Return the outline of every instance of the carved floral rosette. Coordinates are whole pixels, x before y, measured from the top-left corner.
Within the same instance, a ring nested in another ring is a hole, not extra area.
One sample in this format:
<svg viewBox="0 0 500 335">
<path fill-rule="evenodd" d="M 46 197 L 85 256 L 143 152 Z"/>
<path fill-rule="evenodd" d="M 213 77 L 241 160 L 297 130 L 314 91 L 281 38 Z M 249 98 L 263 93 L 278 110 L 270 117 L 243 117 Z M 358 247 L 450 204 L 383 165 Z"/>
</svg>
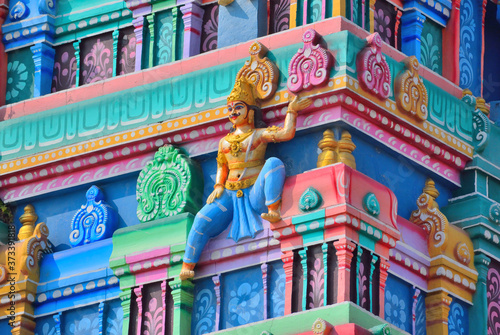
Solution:
<svg viewBox="0 0 500 335">
<path fill-rule="evenodd" d="M 258 42 L 254 42 L 250 47 L 249 52 L 251 56 L 249 61 L 248 59 L 239 71 L 236 77 L 236 82 L 242 77 L 243 77 L 254 86 L 254 94 L 256 99 L 261 101 L 272 97 L 274 94 L 278 86 L 279 76 L 279 71 L 276 65 L 265 56 L 269 50 L 265 46 Z"/>
<path fill-rule="evenodd" d="M 375 33 L 368 36 L 366 40 L 367 44 L 365 48 L 358 53 L 356 61 L 356 66 L 358 73 L 358 80 L 361 87 L 366 91 L 370 92 L 379 98 L 385 100 L 390 96 L 391 91 L 390 87 L 391 81 L 391 75 L 389 67 L 385 57 L 381 52 L 382 40 L 378 33 Z"/>
<path fill-rule="evenodd" d="M 70 245 L 75 246 L 91 243 L 111 236 L 117 224 L 117 215 L 113 208 L 106 204 L 103 199 L 103 193 L 97 186 L 93 186 L 86 192 L 87 203 L 80 208 L 75 215 L 71 223 L 72 227 L 72 231 L 70 234 Z"/>
<path fill-rule="evenodd" d="M 297 93 L 303 90 L 311 89 L 316 86 L 322 86 L 328 81 L 332 64 L 332 56 L 328 51 L 320 45 L 321 37 L 314 29 L 308 29 L 303 36 L 304 47 L 298 50 L 296 54 L 292 58 L 288 70 L 289 80 L 288 78 L 287 86 L 290 92 Z"/>
<path fill-rule="evenodd" d="M 203 175 L 200 169 L 186 154 L 183 150 L 174 147 L 169 144 L 160 148 L 155 154 L 154 159 L 147 164 L 139 175 L 137 183 L 136 196 L 138 203 L 137 213 L 138 217 L 141 222 L 146 222 L 175 215 L 184 212 L 197 213 L 202 204 Z"/>
<path fill-rule="evenodd" d="M 411 56 L 403 60 L 406 66 L 406 70 L 401 73 L 396 77 L 395 86 L 395 96 L 398 107 L 408 113 L 416 117 L 418 120 L 423 121 L 427 119 L 428 113 L 428 95 L 427 90 L 422 79 L 418 74 L 419 66 L 419 62 L 415 56 Z"/>
</svg>

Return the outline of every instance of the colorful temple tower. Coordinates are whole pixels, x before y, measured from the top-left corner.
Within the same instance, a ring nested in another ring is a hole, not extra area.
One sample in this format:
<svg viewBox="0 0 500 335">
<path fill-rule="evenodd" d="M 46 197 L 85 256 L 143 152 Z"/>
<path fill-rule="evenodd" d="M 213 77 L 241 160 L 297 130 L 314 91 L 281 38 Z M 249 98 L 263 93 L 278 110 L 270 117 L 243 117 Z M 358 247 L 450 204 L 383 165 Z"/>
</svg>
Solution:
<svg viewBox="0 0 500 335">
<path fill-rule="evenodd" d="M 299 334 L 447 334 L 500 335 L 500 129 L 495 123 L 500 121 L 500 3 L 484 0 L 267 0 L 0 0 L 0 331 L 1 335 L 120 334 L 194 335 L 211 333 L 292 335 Z"/>
</svg>

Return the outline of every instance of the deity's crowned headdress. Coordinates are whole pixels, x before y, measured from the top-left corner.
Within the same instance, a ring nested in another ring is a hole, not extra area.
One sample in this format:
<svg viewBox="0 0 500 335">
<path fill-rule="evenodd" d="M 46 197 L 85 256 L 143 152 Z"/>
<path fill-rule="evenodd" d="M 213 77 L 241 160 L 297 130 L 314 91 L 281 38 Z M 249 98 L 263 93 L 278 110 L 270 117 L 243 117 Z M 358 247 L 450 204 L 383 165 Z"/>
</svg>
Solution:
<svg viewBox="0 0 500 335">
<path fill-rule="evenodd" d="M 238 101 L 242 101 L 249 105 L 256 105 L 256 100 L 254 94 L 254 86 L 243 77 L 239 77 L 236 81 L 233 89 L 227 99 L 227 103 Z"/>
</svg>

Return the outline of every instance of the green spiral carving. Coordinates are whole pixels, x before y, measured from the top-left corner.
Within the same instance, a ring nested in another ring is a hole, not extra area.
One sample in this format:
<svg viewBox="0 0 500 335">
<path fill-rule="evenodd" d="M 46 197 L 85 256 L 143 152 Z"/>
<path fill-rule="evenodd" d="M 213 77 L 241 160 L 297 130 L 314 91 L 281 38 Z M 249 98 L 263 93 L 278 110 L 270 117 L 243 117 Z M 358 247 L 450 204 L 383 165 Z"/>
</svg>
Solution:
<svg viewBox="0 0 500 335">
<path fill-rule="evenodd" d="M 184 212 L 188 212 L 196 214 L 201 207 L 202 203 L 203 185 L 203 178 L 201 170 L 197 164 L 187 156 L 184 150 L 168 145 L 160 148 L 156 153 L 153 160 L 149 162 L 141 172 L 138 178 L 136 192 L 138 204 L 137 215 L 141 222 L 146 222 L 175 215 Z"/>
<path fill-rule="evenodd" d="M 373 216 L 377 217 L 380 213 L 380 205 L 374 193 L 368 192 L 363 199 L 363 207 L 365 211 L 366 211 Z"/>
</svg>

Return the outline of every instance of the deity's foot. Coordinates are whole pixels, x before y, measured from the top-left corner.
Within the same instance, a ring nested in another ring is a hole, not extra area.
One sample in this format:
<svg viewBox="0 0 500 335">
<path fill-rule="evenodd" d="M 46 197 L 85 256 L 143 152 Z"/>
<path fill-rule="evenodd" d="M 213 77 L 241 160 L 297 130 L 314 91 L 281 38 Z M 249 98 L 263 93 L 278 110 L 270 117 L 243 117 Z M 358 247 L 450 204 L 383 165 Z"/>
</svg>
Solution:
<svg viewBox="0 0 500 335">
<path fill-rule="evenodd" d="M 183 262 L 183 263 L 179 277 L 182 280 L 193 278 L 195 273 L 194 272 L 194 268 L 196 264 L 197 263 L 187 263 Z"/>
<path fill-rule="evenodd" d="M 280 200 L 276 202 L 275 203 L 268 206 L 268 213 L 262 213 L 261 216 L 264 219 L 272 223 L 273 223 L 277 222 L 281 220 L 280 207 L 281 209 L 281 200 Z"/>
</svg>

